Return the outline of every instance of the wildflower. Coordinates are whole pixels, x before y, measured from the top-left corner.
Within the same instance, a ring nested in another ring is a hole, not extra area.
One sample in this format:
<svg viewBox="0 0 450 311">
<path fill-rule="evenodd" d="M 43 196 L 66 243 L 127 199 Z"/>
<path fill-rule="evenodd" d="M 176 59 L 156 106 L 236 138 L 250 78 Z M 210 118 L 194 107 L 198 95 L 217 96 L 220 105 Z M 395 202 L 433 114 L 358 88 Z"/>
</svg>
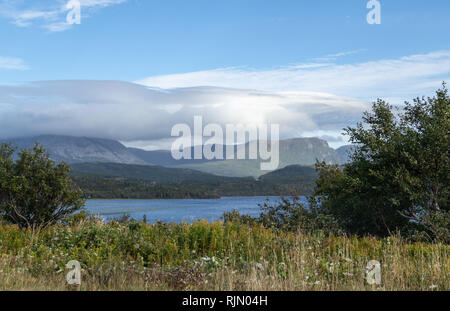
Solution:
<svg viewBox="0 0 450 311">
<path fill-rule="evenodd" d="M 352 262 L 354 261 L 350 258 L 347 258 L 347 257 L 343 259 L 347 262 Z"/>
<path fill-rule="evenodd" d="M 204 257 L 200 258 L 202 261 L 210 263 L 214 265 L 218 265 L 219 264 L 215 257 L 214 256 L 212 257 Z"/>
<path fill-rule="evenodd" d="M 349 276 L 347 277 L 353 276 L 353 274 L 348 272 L 344 272 L 343 275 L 345 276 Z"/>
</svg>

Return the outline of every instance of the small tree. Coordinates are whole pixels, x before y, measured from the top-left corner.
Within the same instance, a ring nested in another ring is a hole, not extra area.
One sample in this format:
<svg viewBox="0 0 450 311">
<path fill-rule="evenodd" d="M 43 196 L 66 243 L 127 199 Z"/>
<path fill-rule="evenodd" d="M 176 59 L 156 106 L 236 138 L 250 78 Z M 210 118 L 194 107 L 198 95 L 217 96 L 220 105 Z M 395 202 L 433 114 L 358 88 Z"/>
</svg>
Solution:
<svg viewBox="0 0 450 311">
<path fill-rule="evenodd" d="M 84 206 L 84 201 L 81 197 L 82 191 L 74 187 L 68 175 L 70 169 L 66 163 L 57 164 L 49 158 L 49 154 L 37 142 L 34 147 L 28 150 L 24 149 L 20 152 L 16 161 L 12 158 L 16 150 L 9 144 L 2 144 L 0 148 L 0 212 L 4 219 L 18 225 L 22 228 L 29 228 L 33 229 L 43 228 L 67 217 Z"/>
<path fill-rule="evenodd" d="M 431 237 L 449 240 L 450 194 L 450 101 L 447 89 L 444 83 L 444 87 L 436 92 L 436 98 L 417 98 L 412 103 L 406 102 L 402 112 L 397 117 L 390 105 L 381 99 L 373 104 L 372 112 L 364 114 L 363 121 L 354 128 L 347 128 L 346 132 L 356 147 L 351 157 L 352 162 L 343 169 L 322 164 L 318 165 L 320 176 L 317 182 L 315 194 L 323 211 L 335 215 L 351 233 L 386 235 L 402 229 L 420 228 Z"/>
</svg>

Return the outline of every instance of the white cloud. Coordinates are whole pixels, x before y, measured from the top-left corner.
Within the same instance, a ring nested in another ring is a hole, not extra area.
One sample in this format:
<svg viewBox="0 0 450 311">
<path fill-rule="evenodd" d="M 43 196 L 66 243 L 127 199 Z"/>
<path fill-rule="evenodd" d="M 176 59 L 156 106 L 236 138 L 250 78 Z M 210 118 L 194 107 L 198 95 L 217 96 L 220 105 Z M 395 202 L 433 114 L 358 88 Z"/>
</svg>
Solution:
<svg viewBox="0 0 450 311">
<path fill-rule="evenodd" d="M 367 49 L 357 49 L 359 50 L 355 50 L 343 52 L 332 54 L 327 55 L 323 57 L 315 58 L 312 60 L 319 62 L 329 62 L 337 60 L 338 58 L 352 55 L 367 51 Z"/>
<path fill-rule="evenodd" d="M 202 85 L 237 88 L 256 89 L 261 89 L 269 91 L 302 91 L 325 92 L 345 96 L 355 97 L 367 100 L 373 100 L 379 97 L 387 97 L 408 99 L 412 96 L 428 94 L 438 87 L 443 80 L 449 80 L 450 74 L 450 51 L 440 51 L 432 53 L 408 56 L 396 59 L 386 59 L 361 63 L 340 65 L 331 63 L 324 63 L 300 65 L 267 70 L 251 70 L 236 68 L 227 68 L 178 74 L 149 77 L 136 82 L 144 85 L 164 88 L 187 87 Z"/>
<path fill-rule="evenodd" d="M 0 69 L 17 70 L 25 70 L 29 69 L 28 67 L 22 59 L 18 58 L 4 57 L 0 56 Z"/>
<path fill-rule="evenodd" d="M 347 142 L 341 135 L 343 127 L 355 125 L 360 119 L 362 112 L 369 109 L 369 102 L 378 97 L 386 98 L 395 104 L 419 95 L 429 95 L 438 88 L 443 80 L 448 80 L 450 69 L 450 51 L 442 51 L 426 54 L 409 56 L 396 59 L 344 65 L 328 64 L 306 64 L 270 70 L 247 70 L 234 68 L 152 77 L 142 80 L 137 84 L 118 81 L 62 81 L 36 82 L 26 85 L 0 86 L 0 137 L 13 137 L 45 134 L 104 137 L 118 139 L 129 145 L 151 148 L 169 147 L 172 140 L 170 136 L 172 126 L 179 123 L 192 124 L 195 115 L 203 116 L 204 123 L 232 124 L 265 123 L 280 123 L 281 138 L 316 136 L 329 140 L 334 148 Z"/>
<path fill-rule="evenodd" d="M 102 6 L 104 7 L 116 4 L 120 4 L 125 2 L 128 0 L 80 0 L 81 5 L 87 7 Z"/>
<path fill-rule="evenodd" d="M 46 134 L 102 137 L 117 139 L 127 142 L 139 142 L 139 145 L 153 148 L 169 146 L 171 130 L 176 123 L 187 123 L 192 125 L 195 115 L 203 116 L 204 123 L 231 124 L 244 124 L 276 123 L 280 124 L 281 138 L 288 138 L 306 136 L 339 136 L 342 128 L 359 120 L 362 112 L 369 107 L 366 102 L 350 98 L 315 92 L 268 92 L 227 88 L 203 87 L 168 89 L 157 89 L 131 83 L 115 81 L 54 81 L 50 82 L 37 82 L 26 85 L 0 86 L 0 137 L 13 137 Z"/>
<path fill-rule="evenodd" d="M 66 5 L 70 0 L 45 0 L 32 3 L 31 1 L 23 2 L 25 1 L 5 0 L 0 0 L 0 17 L 8 18 L 11 22 L 20 27 L 27 27 L 37 25 L 51 32 L 60 32 L 71 28 L 73 26 L 66 22 L 66 16 L 68 12 Z M 109 6 L 126 2 L 128 0 L 79 0 L 81 5 L 81 10 L 82 18 L 88 17 L 92 10 L 98 8 L 104 8 Z"/>
<path fill-rule="evenodd" d="M 49 12 L 33 10 L 28 10 L 26 11 L 18 12 L 13 16 L 13 21 L 17 26 L 24 27 L 30 26 L 34 20 L 51 20 L 55 19 L 58 13 L 59 12 L 53 11 L 49 11 Z"/>
</svg>

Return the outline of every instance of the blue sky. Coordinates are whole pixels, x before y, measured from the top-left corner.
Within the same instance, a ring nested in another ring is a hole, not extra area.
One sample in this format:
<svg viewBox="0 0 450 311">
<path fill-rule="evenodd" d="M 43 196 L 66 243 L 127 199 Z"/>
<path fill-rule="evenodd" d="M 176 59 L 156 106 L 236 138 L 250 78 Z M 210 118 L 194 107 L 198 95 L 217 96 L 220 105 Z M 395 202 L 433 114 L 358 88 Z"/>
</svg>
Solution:
<svg viewBox="0 0 450 311">
<path fill-rule="evenodd" d="M 342 57 L 337 61 L 348 63 L 399 57 L 450 49 L 449 31 L 450 27 L 450 2 L 446 0 L 382 0 L 382 25 L 370 25 L 366 23 L 366 0 L 326 1 L 306 1 L 204 0 L 180 1 L 130 0 L 122 3 L 91 9 L 82 10 L 82 23 L 64 31 L 52 32 L 45 29 L 45 21 L 36 19 L 28 27 L 18 27 L 12 18 L 0 17 L 0 56 L 20 58 L 29 69 L 24 71 L 0 71 L 0 82 L 64 79 L 108 79 L 134 81 L 148 76 L 204 70 L 227 67 L 246 67 L 260 69 L 310 62 L 326 55 L 355 51 L 362 51 Z M 32 4 L 56 1 L 28 1 L 16 6 L 23 10 L 43 10 L 51 8 Z"/>
<path fill-rule="evenodd" d="M 240 0 L 81 0 L 81 25 L 65 25 L 67 0 L 0 0 L 0 121 L 33 113 L 33 117 L 27 121 L 39 124 L 25 132 L 21 131 L 16 134 L 71 133 L 80 131 L 63 127 L 57 120 L 62 120 L 55 111 L 64 111 L 88 103 L 95 110 L 95 104 L 107 102 L 110 98 L 99 98 L 99 88 L 105 92 L 104 85 L 87 80 L 115 80 L 130 83 L 119 95 L 114 85 L 106 89 L 115 94 L 115 104 L 132 105 L 129 98 L 139 98 L 137 107 L 165 107 L 173 118 L 180 111 L 189 119 L 197 106 L 207 107 L 207 101 L 216 106 L 228 100 L 226 110 L 210 116 L 214 121 L 239 102 L 250 108 L 245 115 L 253 115 L 260 110 L 243 90 L 258 90 L 273 99 L 275 95 L 284 100 L 270 102 L 280 108 L 277 115 L 291 114 L 314 102 L 315 108 L 296 115 L 307 127 L 295 127 L 287 116 L 277 120 L 288 124 L 284 131 L 286 137 L 312 135 L 343 141 L 336 137 L 344 124 L 353 124 L 367 104 L 378 97 L 384 97 L 397 104 L 418 95 L 428 95 L 450 76 L 450 2 L 446 0 L 381 0 L 381 25 L 369 25 L 366 21 L 368 0 L 327 1 L 285 0 L 270 1 Z M 162 134 L 157 137 L 135 133 L 156 132 L 153 127 L 143 128 L 123 123 L 123 112 L 117 118 L 105 120 L 102 129 L 87 123 L 85 133 L 105 137 L 119 137 L 124 141 L 140 141 L 144 147 L 150 141 L 167 138 Z M 154 94 L 141 94 L 136 85 L 169 90 L 186 87 L 199 88 L 192 98 L 183 93 L 183 100 L 159 96 L 156 102 Z M 204 86 L 239 90 L 236 99 L 218 89 L 209 97 L 204 97 Z M 69 83 L 73 88 L 93 95 L 89 98 L 70 93 L 60 80 L 77 80 Z M 22 88 L 24 82 L 34 82 L 42 89 L 38 92 Z M 121 123 L 131 134 L 115 133 L 113 123 Z M 335 114 L 343 118 L 328 123 L 316 116 L 329 116 Z M 265 120 L 275 112 L 267 108 L 267 114 L 258 119 Z M 15 135 L 11 126 L 0 130 Z M 353 107 L 354 100 L 360 101 L 359 110 Z M 48 125 L 49 118 L 56 124 L 52 129 Z M 42 110 L 46 102 L 54 105 Z M 31 104 L 39 110 L 31 113 Z M 53 80 L 52 84 L 38 81 Z M 179 119 L 167 118 L 169 123 Z"/>
</svg>

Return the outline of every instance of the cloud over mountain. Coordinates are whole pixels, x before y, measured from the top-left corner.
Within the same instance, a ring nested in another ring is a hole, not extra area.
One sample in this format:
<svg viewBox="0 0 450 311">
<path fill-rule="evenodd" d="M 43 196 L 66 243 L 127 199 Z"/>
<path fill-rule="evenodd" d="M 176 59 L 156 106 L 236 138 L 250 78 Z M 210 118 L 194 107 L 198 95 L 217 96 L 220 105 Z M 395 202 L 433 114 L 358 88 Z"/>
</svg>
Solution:
<svg viewBox="0 0 450 311">
<path fill-rule="evenodd" d="M 87 136 L 118 139 L 125 142 L 134 142 L 141 147 L 169 147 L 172 126 L 178 123 L 187 123 L 192 125 L 194 116 L 203 116 L 204 123 L 231 124 L 279 123 L 282 138 L 298 137 L 307 134 L 311 136 L 330 135 L 340 142 L 340 130 L 348 124 L 354 124 L 368 107 L 366 102 L 350 98 L 315 92 L 268 92 L 227 88 L 209 87 L 200 87 L 165 89 L 158 89 L 120 81 L 47 81 L 30 83 L 25 85 L 0 86 L 0 137 L 13 137 L 45 134 Z"/>
<path fill-rule="evenodd" d="M 330 142 L 334 148 L 346 143 L 341 134 L 343 128 L 360 120 L 362 112 L 370 108 L 369 103 L 379 97 L 390 100 L 392 104 L 401 104 L 415 96 L 429 95 L 450 77 L 450 51 L 442 51 L 425 54 L 408 56 L 397 59 L 343 65 L 320 63 L 268 70 L 219 69 L 210 71 L 151 77 L 136 82 L 75 80 L 34 82 L 26 84 L 0 86 L 0 137 L 12 137 L 47 134 L 83 136 L 118 139 L 129 145 L 148 149 L 169 148 L 173 140 L 170 136 L 172 127 L 180 122 L 192 125 L 194 116 L 202 116 L 204 123 L 231 124 L 249 124 L 276 123 L 280 125 L 281 138 L 306 137 L 320 137 Z"/>
</svg>

